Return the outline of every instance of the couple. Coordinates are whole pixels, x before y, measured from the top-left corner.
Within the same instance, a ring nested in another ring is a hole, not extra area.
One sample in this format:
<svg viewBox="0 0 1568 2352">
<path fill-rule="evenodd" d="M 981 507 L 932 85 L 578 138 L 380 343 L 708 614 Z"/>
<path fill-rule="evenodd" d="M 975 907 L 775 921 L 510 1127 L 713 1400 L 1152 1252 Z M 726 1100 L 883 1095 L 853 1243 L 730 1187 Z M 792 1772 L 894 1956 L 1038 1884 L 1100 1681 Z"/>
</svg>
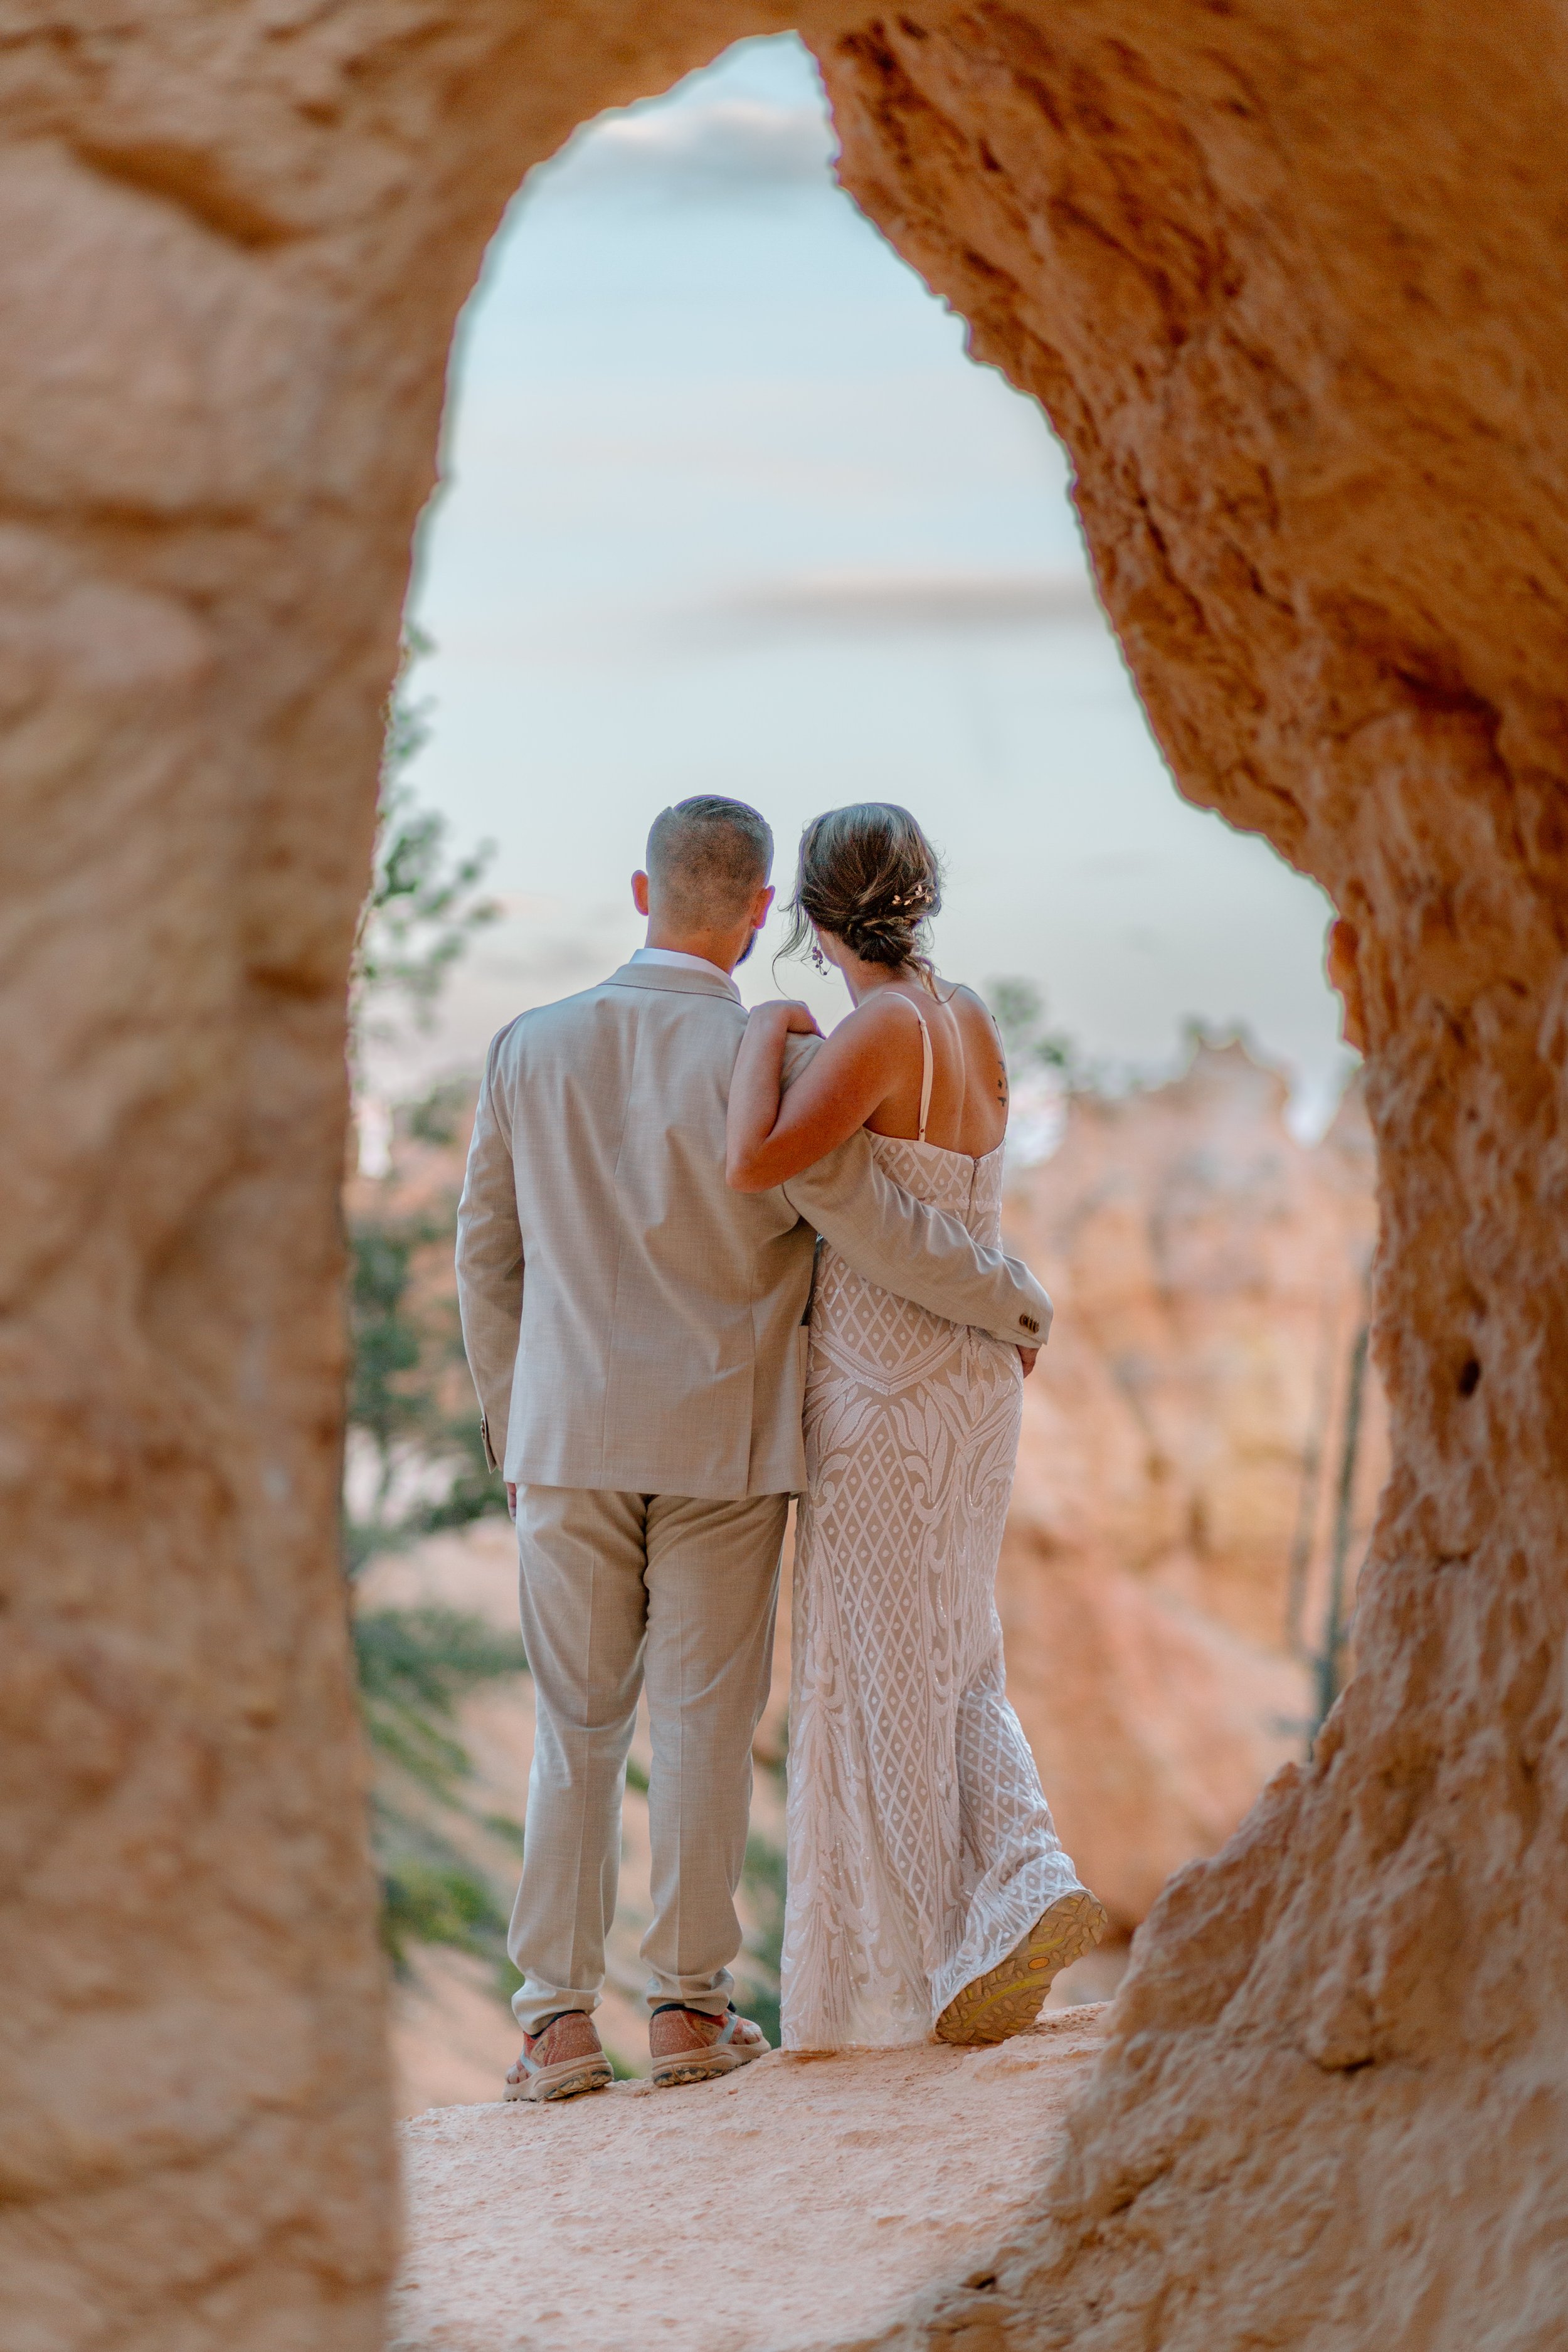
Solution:
<svg viewBox="0 0 1568 2352">
<path fill-rule="evenodd" d="M 1032 2024 L 1054 1974 L 1097 1942 L 1106 1916 L 1063 1853 L 1005 1688 L 993 1586 L 1015 1463 L 1022 1389 L 1052 1312 L 1041 1286 L 997 1245 L 1007 1084 L 999 1037 L 978 997 L 936 982 L 923 943 L 940 897 L 937 862 L 914 820 L 896 806 L 861 803 L 816 819 L 802 839 L 790 940 L 841 971 L 857 1010 L 824 1042 L 801 1005 L 742 1006 L 733 981 L 771 907 L 772 833 L 745 803 L 703 795 L 660 814 L 632 889 L 648 940 L 605 984 L 517 1018 L 489 1048 L 458 1218 L 458 1265 L 464 1335 L 491 1466 L 501 1466 L 518 1527 L 521 1619 L 538 1706 L 522 1872 L 510 1932 L 523 2043 L 506 2096 L 557 2100 L 612 2079 L 594 2023 L 616 1893 L 622 1786 L 639 1691 L 648 1696 L 653 1918 L 645 1938 L 652 2080 L 669 2084 L 727 2074 L 769 2047 L 731 2002 L 754 1732 L 767 1696 L 782 1543 L 790 1496 L 797 1494 L 783 2018 L 786 2047 L 994 2042 Z"/>
</svg>

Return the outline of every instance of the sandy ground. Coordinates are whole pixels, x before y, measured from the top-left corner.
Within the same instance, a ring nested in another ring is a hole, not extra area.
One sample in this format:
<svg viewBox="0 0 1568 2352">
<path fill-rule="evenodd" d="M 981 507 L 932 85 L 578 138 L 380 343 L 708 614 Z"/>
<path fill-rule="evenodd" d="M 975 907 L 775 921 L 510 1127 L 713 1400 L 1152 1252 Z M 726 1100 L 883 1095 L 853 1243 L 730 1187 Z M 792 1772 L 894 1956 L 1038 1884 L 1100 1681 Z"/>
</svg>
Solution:
<svg viewBox="0 0 1568 2352">
<path fill-rule="evenodd" d="M 407 2263 L 395 2300 L 387 2352 L 830 2352 L 890 2319 L 923 2291 L 991 2263 L 1025 2220 L 1064 2113 L 1096 2053 L 1102 2007 L 1050 2011 L 1034 2032 L 988 2052 L 952 2052 L 933 2044 L 903 2051 L 770 2057 L 721 2084 L 664 2091 L 633 2083 L 554 2107 L 490 2105 L 437 2109 L 402 2126 L 409 2210 Z"/>
</svg>

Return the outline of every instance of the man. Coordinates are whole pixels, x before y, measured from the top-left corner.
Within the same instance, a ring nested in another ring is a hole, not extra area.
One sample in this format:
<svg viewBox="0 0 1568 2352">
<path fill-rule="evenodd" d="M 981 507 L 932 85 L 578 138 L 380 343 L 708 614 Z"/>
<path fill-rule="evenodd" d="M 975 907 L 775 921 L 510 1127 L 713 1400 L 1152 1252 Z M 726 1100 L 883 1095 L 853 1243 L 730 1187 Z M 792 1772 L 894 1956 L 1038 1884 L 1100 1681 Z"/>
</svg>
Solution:
<svg viewBox="0 0 1568 2352">
<path fill-rule="evenodd" d="M 563 2098 L 610 2081 L 594 2022 L 616 1897 L 624 1772 L 640 1688 L 647 1687 L 653 1747 L 649 1787 L 653 1917 L 644 1941 L 654 2082 L 703 2080 L 751 2061 L 769 2046 L 729 2000 L 741 1932 L 734 1908 L 750 1813 L 752 1739 L 767 1695 L 780 1555 L 789 1496 L 805 1484 L 801 1418 L 815 1236 L 820 1233 L 865 1276 L 946 1317 L 1027 1346 L 1049 1321 L 1049 1300 L 1021 1265 L 974 1244 L 960 1223 L 908 1197 L 880 1176 L 862 1132 L 784 1188 L 750 1195 L 729 1190 L 724 1175 L 727 1089 L 746 1021 L 732 979 L 771 907 L 772 833 L 744 803 L 706 795 L 665 811 L 655 823 L 633 898 L 648 922 L 646 946 L 599 988 L 521 1015 L 494 1040 L 487 1062 L 458 1221 L 458 1269 L 464 1334 L 491 1466 L 501 1466 L 518 1526 L 521 1619 L 536 1693 L 536 1740 L 510 1950 L 525 1980 L 512 2004 L 525 2037 L 508 2097 Z"/>
</svg>

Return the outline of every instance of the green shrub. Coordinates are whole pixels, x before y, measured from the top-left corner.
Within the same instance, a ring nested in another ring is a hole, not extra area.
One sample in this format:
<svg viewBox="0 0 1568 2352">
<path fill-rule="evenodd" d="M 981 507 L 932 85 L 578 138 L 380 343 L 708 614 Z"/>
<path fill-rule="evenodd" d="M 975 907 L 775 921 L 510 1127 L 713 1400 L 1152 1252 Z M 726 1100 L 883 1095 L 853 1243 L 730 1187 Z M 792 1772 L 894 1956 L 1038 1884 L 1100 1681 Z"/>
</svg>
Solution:
<svg viewBox="0 0 1568 2352">
<path fill-rule="evenodd" d="M 348 1220 L 350 1379 L 347 1401 L 348 1427 L 368 1444 L 375 1469 L 368 1517 L 356 1520 L 344 1503 L 344 1563 L 352 1576 L 376 1552 L 399 1549 L 440 1528 L 461 1526 L 506 1509 L 503 1484 L 487 1464 L 462 1347 L 460 1325 L 448 1272 L 455 1238 L 456 1203 L 451 1199 L 437 1212 L 363 1211 Z M 399 1474 L 409 1469 L 437 1490 L 395 1507 Z"/>
<path fill-rule="evenodd" d="M 445 1867 L 404 1857 L 383 1866 L 381 1933 L 384 1946 L 398 1973 L 406 1973 L 409 1943 L 447 1945 L 494 1962 L 499 1946 L 503 1953 L 507 1924 L 489 1888 L 475 1873 L 456 1859 Z"/>
<path fill-rule="evenodd" d="M 472 1768 L 461 1742 L 446 1728 L 463 1693 L 481 1683 L 526 1670 L 521 1640 L 498 1634 L 478 1618 L 442 1608 L 364 1612 L 353 1618 L 353 1630 L 362 1711 L 371 1743 L 433 1792 L 449 1801 Z"/>
</svg>

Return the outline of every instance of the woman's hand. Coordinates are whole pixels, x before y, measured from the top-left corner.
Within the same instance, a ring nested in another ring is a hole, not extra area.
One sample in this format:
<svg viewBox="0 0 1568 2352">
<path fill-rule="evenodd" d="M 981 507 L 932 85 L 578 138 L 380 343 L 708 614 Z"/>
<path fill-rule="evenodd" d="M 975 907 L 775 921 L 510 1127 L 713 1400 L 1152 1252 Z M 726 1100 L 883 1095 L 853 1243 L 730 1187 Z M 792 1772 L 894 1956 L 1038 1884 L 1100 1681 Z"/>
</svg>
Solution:
<svg viewBox="0 0 1568 2352">
<path fill-rule="evenodd" d="M 821 1036 L 822 1033 L 816 1018 L 804 1002 L 796 1000 L 771 1000 L 755 1007 L 749 1017 L 753 1019 L 762 1014 L 776 1021 L 782 1014 L 782 1028 L 784 1033 Z"/>
<path fill-rule="evenodd" d="M 821 1032 L 810 1010 L 800 1001 L 773 1000 L 751 1010 L 731 1077 L 727 1118 L 726 1179 L 731 1188 L 748 1192 L 766 1189 L 779 1180 L 775 1174 L 759 1167 L 758 1155 L 777 1119 L 780 1108 L 786 1043 L 791 1034 L 820 1037 Z"/>
<path fill-rule="evenodd" d="M 787 1037 L 799 1017 L 815 1029 L 805 1007 L 777 999 L 751 1009 L 731 1076 L 727 1116 L 726 1181 L 731 1189 L 749 1192 L 765 1189 L 772 1177 L 758 1178 L 756 1155 L 777 1118 L 782 1093 L 783 1063 Z"/>
</svg>

